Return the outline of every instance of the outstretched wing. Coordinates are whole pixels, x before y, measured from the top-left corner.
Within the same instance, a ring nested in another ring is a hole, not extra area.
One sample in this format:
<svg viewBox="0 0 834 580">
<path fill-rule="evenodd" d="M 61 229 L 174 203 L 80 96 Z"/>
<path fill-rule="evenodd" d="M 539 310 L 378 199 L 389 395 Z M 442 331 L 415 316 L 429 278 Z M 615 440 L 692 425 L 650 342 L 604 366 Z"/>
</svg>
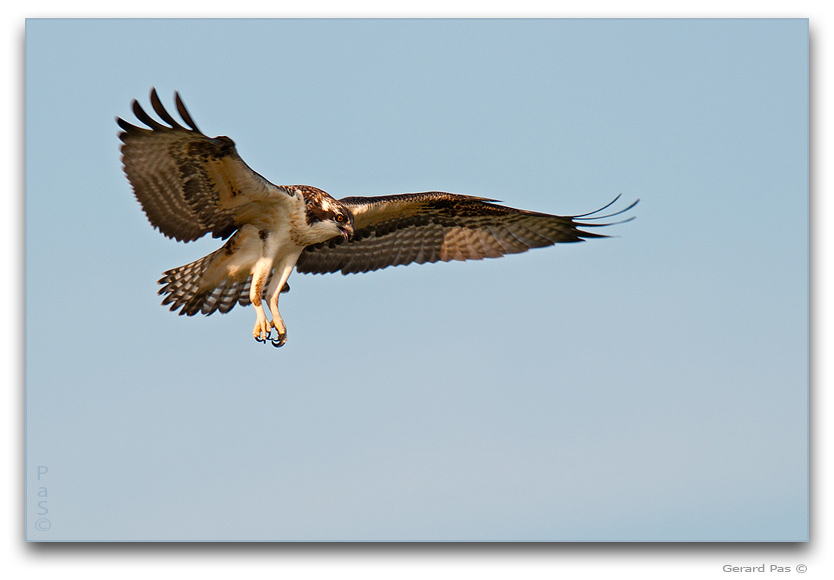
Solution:
<svg viewBox="0 0 834 580">
<path fill-rule="evenodd" d="M 560 243 L 578 242 L 584 239 L 607 236 L 579 229 L 613 225 L 594 221 L 620 215 L 634 207 L 639 200 L 622 210 L 606 215 L 601 213 L 618 200 L 619 196 L 599 210 L 578 216 L 559 216 L 533 212 L 497 205 L 490 199 L 438 192 L 427 192 L 379 197 L 351 197 L 338 200 L 355 212 L 354 235 L 350 243 L 338 238 L 307 247 L 297 262 L 297 271 L 304 273 L 328 273 L 340 271 L 344 274 L 366 272 L 396 265 L 455 260 L 477 260 L 496 257 Z"/>
<path fill-rule="evenodd" d="M 165 235 L 185 242 L 195 240 L 210 232 L 214 237 L 228 238 L 245 220 L 240 209 L 245 205 L 278 195 L 275 187 L 245 164 L 238 154 L 231 139 L 224 136 L 210 138 L 201 133 L 186 109 L 178 93 L 175 95 L 176 107 L 186 127 L 177 122 L 163 107 L 156 92 L 153 88 L 150 95 L 152 108 L 166 125 L 154 119 L 144 111 L 137 101 L 133 101 L 134 115 L 149 128 L 137 127 L 117 117 L 117 122 L 123 130 L 119 135 L 123 143 L 121 148 L 124 170 L 149 221 Z"/>
</svg>

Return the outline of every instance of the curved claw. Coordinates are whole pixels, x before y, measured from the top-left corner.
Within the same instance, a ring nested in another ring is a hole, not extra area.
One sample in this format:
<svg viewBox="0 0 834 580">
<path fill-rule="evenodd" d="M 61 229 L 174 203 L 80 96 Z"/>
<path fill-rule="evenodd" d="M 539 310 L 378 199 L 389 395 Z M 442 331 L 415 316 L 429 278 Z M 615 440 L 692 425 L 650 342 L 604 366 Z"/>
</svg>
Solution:
<svg viewBox="0 0 834 580">
<path fill-rule="evenodd" d="M 268 335 L 262 339 L 259 335 L 255 337 L 256 342 L 263 343 L 270 342 L 274 347 L 279 348 L 285 344 L 287 340 L 287 334 L 278 334 L 276 328 L 271 328 Z M 277 333 L 276 334 L 275 338 L 273 338 L 273 332 Z"/>
<path fill-rule="evenodd" d="M 277 329 L 273 327 L 269 329 L 269 333 L 263 338 L 259 335 L 254 336 L 256 342 L 260 343 L 264 343 L 271 342 L 274 347 L 279 348 L 285 344 L 287 340 L 287 333 L 282 334 L 278 333 Z M 273 332 L 277 333 L 276 334 L 275 338 L 273 338 Z"/>
<path fill-rule="evenodd" d="M 285 334 L 278 334 L 276 339 L 271 339 L 270 337 L 270 341 L 274 347 L 279 348 L 283 346 L 286 343 L 287 339 L 287 335 Z"/>
</svg>

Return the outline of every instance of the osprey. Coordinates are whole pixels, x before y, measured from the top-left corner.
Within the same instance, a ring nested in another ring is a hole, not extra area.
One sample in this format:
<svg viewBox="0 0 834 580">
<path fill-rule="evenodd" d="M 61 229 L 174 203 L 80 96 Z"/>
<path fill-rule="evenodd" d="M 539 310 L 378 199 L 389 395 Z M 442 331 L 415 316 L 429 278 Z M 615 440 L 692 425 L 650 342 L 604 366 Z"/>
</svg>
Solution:
<svg viewBox="0 0 834 580">
<path fill-rule="evenodd" d="M 187 243 L 208 234 L 227 240 L 220 249 L 194 262 L 165 272 L 159 281 L 163 304 L 182 315 L 227 313 L 237 304 L 254 306 L 257 319 L 252 333 L 257 341 L 283 347 L 287 338 L 286 326 L 278 310 L 279 293 L 290 291 L 287 281 L 294 267 L 300 273 L 357 273 L 413 263 L 492 258 L 540 247 L 607 236 L 578 229 L 614 225 L 595 221 L 619 215 L 633 208 L 639 200 L 620 211 L 601 216 L 619 197 L 597 211 L 573 216 L 549 215 L 497 205 L 493 199 L 440 192 L 413 193 L 375 197 L 348 197 L 337 200 L 318 188 L 302 185 L 274 185 L 250 168 L 238 154 L 229 136 L 207 137 L 197 127 L 177 92 L 174 100 L 185 127 L 164 108 L 154 88 L 149 97 L 154 111 L 164 123 L 154 120 L 134 99 L 132 106 L 134 114 L 147 128 L 135 126 L 119 118 L 123 169 L 150 223 L 166 236 Z M 265 314 L 264 300 L 272 318 Z"/>
</svg>

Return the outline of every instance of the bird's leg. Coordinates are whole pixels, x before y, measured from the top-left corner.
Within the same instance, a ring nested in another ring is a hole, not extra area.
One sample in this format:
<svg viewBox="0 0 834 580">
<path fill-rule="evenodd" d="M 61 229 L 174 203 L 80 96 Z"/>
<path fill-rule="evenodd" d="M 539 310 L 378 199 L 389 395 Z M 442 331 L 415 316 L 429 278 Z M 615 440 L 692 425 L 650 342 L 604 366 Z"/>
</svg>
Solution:
<svg viewBox="0 0 834 580">
<path fill-rule="evenodd" d="M 254 307 L 256 312 L 256 322 L 253 331 L 253 335 L 256 341 L 261 342 L 266 342 L 271 332 L 272 324 L 266 316 L 262 303 L 262 297 L 265 284 L 271 269 L 271 263 L 264 259 L 260 259 L 255 265 L 253 269 L 253 277 L 250 289 L 250 300 Z"/>
<path fill-rule="evenodd" d="M 294 266 L 295 260 L 284 263 L 277 267 L 266 293 L 268 304 L 272 317 L 272 325 L 276 330 L 277 334 L 277 338 L 272 340 L 273 346 L 278 347 L 282 346 L 286 343 L 287 337 L 286 326 L 281 316 L 277 306 L 279 297 L 285 286 Z"/>
</svg>

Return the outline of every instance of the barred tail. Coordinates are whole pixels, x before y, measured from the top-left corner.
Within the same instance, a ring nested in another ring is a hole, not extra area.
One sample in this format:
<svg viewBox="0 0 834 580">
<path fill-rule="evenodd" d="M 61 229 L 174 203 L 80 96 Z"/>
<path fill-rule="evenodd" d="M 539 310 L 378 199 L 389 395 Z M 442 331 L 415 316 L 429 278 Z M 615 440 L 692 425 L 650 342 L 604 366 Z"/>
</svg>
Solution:
<svg viewBox="0 0 834 580">
<path fill-rule="evenodd" d="M 213 286 L 203 287 L 203 276 L 215 258 L 220 258 L 226 249 L 220 249 L 198 260 L 180 267 L 166 271 L 158 282 L 162 287 L 157 293 L 165 296 L 161 305 L 170 305 L 171 312 L 180 309 L 179 315 L 192 316 L 200 312 L 208 316 L 218 310 L 222 313 L 227 313 L 238 303 L 242 306 L 250 305 L 250 289 L 252 278 L 250 274 L 246 279 L 236 280 L 226 277 Z M 289 287 L 285 285 L 281 292 L 289 291 Z M 268 279 L 264 287 L 270 283 Z"/>
</svg>

